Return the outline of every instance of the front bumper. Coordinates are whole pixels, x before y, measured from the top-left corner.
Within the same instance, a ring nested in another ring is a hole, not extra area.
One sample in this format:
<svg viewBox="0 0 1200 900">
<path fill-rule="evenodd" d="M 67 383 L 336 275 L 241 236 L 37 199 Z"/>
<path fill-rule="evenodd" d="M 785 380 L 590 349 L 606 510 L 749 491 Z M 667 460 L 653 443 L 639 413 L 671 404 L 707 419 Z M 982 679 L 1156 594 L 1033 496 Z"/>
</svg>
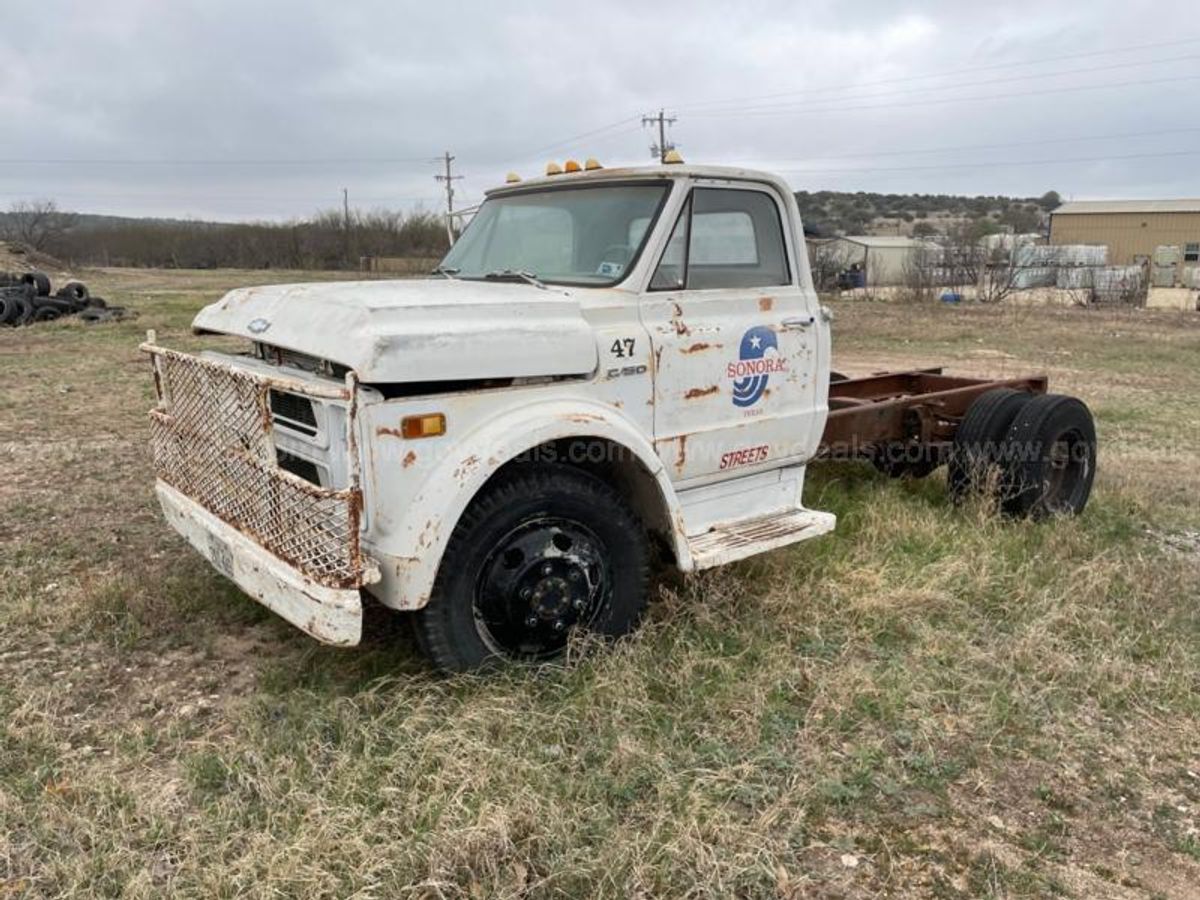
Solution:
<svg viewBox="0 0 1200 900">
<path fill-rule="evenodd" d="M 351 646 L 359 643 L 362 631 L 362 601 L 359 588 L 331 588 L 317 583 L 160 479 L 155 486 L 167 522 L 219 571 L 257 601 L 318 640 L 332 645 Z"/>
</svg>

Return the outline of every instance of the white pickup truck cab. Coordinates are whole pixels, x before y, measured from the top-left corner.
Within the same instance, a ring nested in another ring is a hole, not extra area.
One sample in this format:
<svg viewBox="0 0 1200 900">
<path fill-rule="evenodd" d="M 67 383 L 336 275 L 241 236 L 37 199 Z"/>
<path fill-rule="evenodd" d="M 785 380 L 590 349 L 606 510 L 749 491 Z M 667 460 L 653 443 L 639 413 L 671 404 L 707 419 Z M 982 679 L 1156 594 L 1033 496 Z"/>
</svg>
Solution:
<svg viewBox="0 0 1200 900">
<path fill-rule="evenodd" d="M 616 637 L 636 627 L 645 607 L 652 548 L 684 572 L 715 566 L 829 532 L 835 517 L 803 506 L 804 469 L 816 452 L 826 422 L 830 355 L 829 317 L 813 290 L 796 203 L 785 181 L 763 172 L 681 164 L 608 170 L 589 164 L 495 188 L 430 279 L 283 285 L 234 290 L 196 315 L 194 330 L 248 338 L 247 353 L 186 355 L 149 343 L 160 401 L 151 415 L 158 496 L 170 525 L 251 596 L 321 641 L 350 646 L 361 640 L 363 592 L 395 610 L 413 611 L 420 644 L 441 668 L 470 669 L 497 659 L 542 660 L 559 655 L 579 628 Z"/>
</svg>

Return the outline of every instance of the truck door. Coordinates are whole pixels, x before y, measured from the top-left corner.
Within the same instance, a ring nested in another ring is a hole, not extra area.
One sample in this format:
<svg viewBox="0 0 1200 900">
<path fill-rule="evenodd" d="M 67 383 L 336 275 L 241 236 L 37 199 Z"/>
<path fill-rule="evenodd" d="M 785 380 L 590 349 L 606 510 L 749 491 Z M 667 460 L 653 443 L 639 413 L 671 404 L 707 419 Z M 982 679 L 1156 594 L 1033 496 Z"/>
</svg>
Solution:
<svg viewBox="0 0 1200 900">
<path fill-rule="evenodd" d="M 817 407 L 825 398 L 813 381 L 819 370 L 819 329 L 824 327 L 814 295 L 801 288 L 792 225 L 779 197 L 766 185 L 697 181 L 686 200 L 642 301 L 642 316 L 653 346 L 654 429 L 656 450 L 675 481 L 714 480 L 802 461 L 811 455 L 820 436 L 813 431 L 821 421 Z"/>
</svg>

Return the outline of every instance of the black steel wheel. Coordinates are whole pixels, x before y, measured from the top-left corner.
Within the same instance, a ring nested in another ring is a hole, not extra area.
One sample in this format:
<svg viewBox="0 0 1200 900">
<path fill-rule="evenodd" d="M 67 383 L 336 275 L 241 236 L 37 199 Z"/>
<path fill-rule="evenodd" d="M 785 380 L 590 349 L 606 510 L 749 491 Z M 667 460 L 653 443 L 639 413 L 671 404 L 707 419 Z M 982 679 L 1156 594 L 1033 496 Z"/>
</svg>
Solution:
<svg viewBox="0 0 1200 900">
<path fill-rule="evenodd" d="M 648 570 L 647 542 L 641 523 L 618 492 L 597 476 L 566 465 L 516 466 L 487 486 L 465 511 L 444 552 L 431 600 L 414 618 L 418 642 L 437 667 L 464 672 L 498 662 L 540 663 L 560 658 L 577 630 L 619 638 L 636 628 L 646 605 Z"/>
<path fill-rule="evenodd" d="M 1001 465 L 1006 446 L 1005 442 L 1012 423 L 1020 411 L 1033 399 L 1031 394 L 1007 388 L 997 388 L 981 394 L 970 405 L 955 435 L 948 462 L 947 487 L 956 502 L 973 493 L 1003 490 L 1004 475 Z"/>
<path fill-rule="evenodd" d="M 1048 394 L 1035 398 L 1022 409 L 1012 424 L 1006 440 L 1006 491 L 1002 503 L 1003 512 L 1012 516 L 1041 519 L 1057 515 L 1076 515 L 1083 511 L 1089 499 L 1096 469 L 1097 443 L 1093 418 L 1087 406 L 1079 398 Z"/>
<path fill-rule="evenodd" d="M 570 629 L 589 626 L 606 601 L 613 584 L 613 574 L 601 542 L 592 531 L 579 522 L 551 516 L 522 523 L 496 545 L 479 574 L 475 590 L 473 609 L 480 637 L 495 655 L 534 661 L 557 656 L 565 649 Z"/>
</svg>

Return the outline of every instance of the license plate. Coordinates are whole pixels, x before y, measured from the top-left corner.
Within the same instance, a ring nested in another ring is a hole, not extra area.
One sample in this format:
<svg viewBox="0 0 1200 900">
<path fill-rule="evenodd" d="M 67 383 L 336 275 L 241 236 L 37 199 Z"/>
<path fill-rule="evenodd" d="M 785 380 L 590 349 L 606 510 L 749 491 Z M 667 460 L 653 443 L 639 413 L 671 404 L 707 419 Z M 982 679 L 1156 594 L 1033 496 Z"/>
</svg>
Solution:
<svg viewBox="0 0 1200 900">
<path fill-rule="evenodd" d="M 228 578 L 233 579 L 233 561 L 232 552 L 228 544 L 222 539 L 216 535 L 209 533 L 207 537 L 208 551 L 208 556 L 213 566 L 223 575 Z"/>
</svg>

